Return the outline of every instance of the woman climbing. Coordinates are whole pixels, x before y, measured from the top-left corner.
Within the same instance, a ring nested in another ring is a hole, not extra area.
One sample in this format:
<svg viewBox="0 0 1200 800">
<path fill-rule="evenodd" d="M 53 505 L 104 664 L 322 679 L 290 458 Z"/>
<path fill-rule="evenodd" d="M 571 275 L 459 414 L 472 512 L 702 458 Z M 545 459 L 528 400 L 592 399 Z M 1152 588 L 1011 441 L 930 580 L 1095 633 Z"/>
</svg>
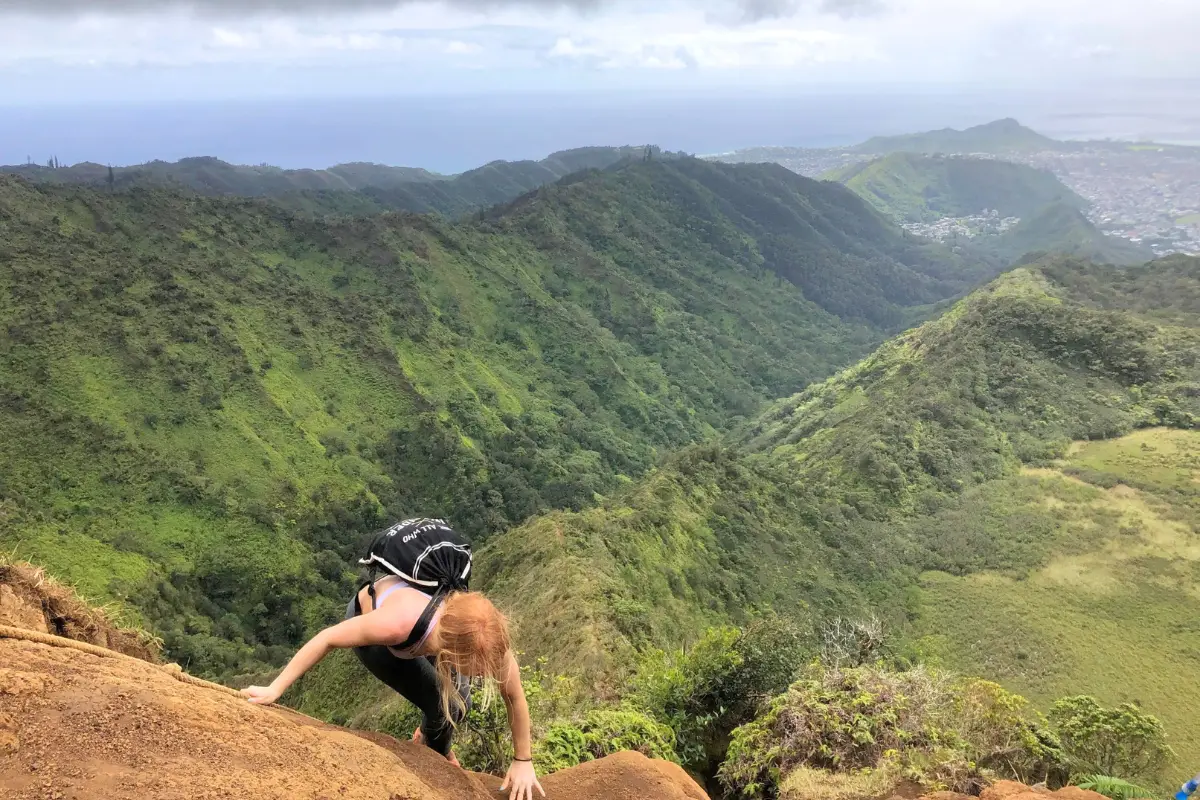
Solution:
<svg viewBox="0 0 1200 800">
<path fill-rule="evenodd" d="M 464 719 L 469 708 L 471 678 L 482 679 L 484 702 L 491 701 L 497 686 L 507 708 L 514 745 L 514 758 L 501 789 L 510 789 L 510 800 L 532 800 L 534 787 L 545 796 L 532 764 L 530 717 L 505 617 L 484 596 L 467 590 L 471 564 L 471 547 L 442 519 L 419 518 L 406 520 L 377 533 L 362 563 L 370 568 L 369 578 L 349 601 L 345 620 L 320 632 L 301 648 L 269 687 L 249 687 L 242 692 L 252 703 L 274 703 L 292 683 L 321 660 L 332 648 L 352 648 L 369 672 L 421 709 L 424 718 L 414 738 L 458 764 L 451 750 L 453 730 Z M 374 580 L 381 569 L 385 576 Z"/>
</svg>

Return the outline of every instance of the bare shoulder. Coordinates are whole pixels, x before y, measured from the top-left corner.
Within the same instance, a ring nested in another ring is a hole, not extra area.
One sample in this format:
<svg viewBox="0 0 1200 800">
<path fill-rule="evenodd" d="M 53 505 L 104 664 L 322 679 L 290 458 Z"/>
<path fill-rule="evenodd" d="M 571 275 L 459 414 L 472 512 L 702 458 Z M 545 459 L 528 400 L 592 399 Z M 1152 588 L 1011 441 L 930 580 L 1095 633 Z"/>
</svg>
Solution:
<svg viewBox="0 0 1200 800">
<path fill-rule="evenodd" d="M 428 596 L 416 589 L 406 587 L 390 593 L 376 612 L 386 616 L 391 627 L 407 636 L 415 626 L 430 600 Z"/>
</svg>

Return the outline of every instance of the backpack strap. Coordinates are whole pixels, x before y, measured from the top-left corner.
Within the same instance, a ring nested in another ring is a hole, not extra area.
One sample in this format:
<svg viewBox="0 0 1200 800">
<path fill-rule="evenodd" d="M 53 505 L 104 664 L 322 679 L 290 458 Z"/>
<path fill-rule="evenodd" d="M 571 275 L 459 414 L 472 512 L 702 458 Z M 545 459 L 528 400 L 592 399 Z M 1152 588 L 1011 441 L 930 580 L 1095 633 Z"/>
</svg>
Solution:
<svg viewBox="0 0 1200 800">
<path fill-rule="evenodd" d="M 371 601 L 372 611 L 376 610 L 377 605 L 376 600 L 377 599 L 375 585 L 377 570 L 377 565 L 372 561 L 369 568 L 369 572 L 366 585 Z"/>
<path fill-rule="evenodd" d="M 449 593 L 445 588 L 440 588 L 431 599 L 414 625 L 410 634 L 402 643 L 391 646 L 398 650 L 407 650 L 413 647 L 424 639 L 428 632 L 434 616 L 447 597 Z"/>
</svg>

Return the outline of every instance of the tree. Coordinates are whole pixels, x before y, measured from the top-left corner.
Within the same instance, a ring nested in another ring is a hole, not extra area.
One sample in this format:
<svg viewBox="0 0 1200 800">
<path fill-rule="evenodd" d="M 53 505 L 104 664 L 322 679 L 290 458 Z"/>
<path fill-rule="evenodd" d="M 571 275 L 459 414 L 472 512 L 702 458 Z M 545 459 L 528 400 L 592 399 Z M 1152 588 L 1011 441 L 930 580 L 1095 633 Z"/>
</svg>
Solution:
<svg viewBox="0 0 1200 800">
<path fill-rule="evenodd" d="M 1105 708 L 1091 696 L 1073 696 L 1061 699 L 1052 706 L 1049 716 L 1075 773 L 1111 775 L 1126 778 L 1156 778 L 1171 755 L 1161 721 L 1131 703 L 1125 703 L 1113 708 Z"/>
<path fill-rule="evenodd" d="M 762 704 L 787 688 L 812 652 L 799 627 L 787 619 L 771 614 L 754 619 L 743 629 L 728 627 L 710 628 L 690 650 L 671 653 L 657 650 L 647 653 L 633 680 L 632 701 L 675 730 L 676 749 L 685 765 L 708 779 L 713 776 L 726 755 L 732 730 L 752 720 Z"/>
</svg>

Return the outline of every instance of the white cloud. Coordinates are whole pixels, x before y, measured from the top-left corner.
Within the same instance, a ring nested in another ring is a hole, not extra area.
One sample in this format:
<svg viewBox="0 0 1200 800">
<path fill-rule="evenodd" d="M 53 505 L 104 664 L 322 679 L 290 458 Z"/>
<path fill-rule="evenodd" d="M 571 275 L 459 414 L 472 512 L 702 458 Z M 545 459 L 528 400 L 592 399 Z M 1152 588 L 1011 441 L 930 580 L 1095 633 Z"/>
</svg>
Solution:
<svg viewBox="0 0 1200 800">
<path fill-rule="evenodd" d="M 560 38 L 548 52 L 550 58 L 587 62 L 606 69 L 644 68 L 649 69 L 680 69 L 691 68 L 721 70 L 768 69 L 791 68 L 813 63 L 873 60 L 879 57 L 869 42 L 858 38 L 823 30 L 763 28 L 716 28 L 671 32 L 648 31 L 620 26 L 578 40 L 572 37 Z"/>
<path fill-rule="evenodd" d="M 453 40 L 445 44 L 444 52 L 450 55 L 474 55 L 483 52 L 483 48 L 480 44 L 472 42 L 466 42 L 458 40 Z"/>
<path fill-rule="evenodd" d="M 253 48 L 255 44 L 254 40 L 245 34 L 224 28 L 218 27 L 212 29 L 212 42 L 213 46 L 221 48 L 248 49 Z"/>
<path fill-rule="evenodd" d="M 429 1 L 359 0 L 337 4 L 331 0 L 208 0 L 168 4 L 136 0 L 85 3 L 81 0 L 0 0 L 0 82 L 6 69 L 43 69 L 85 66 L 197 66 L 252 64 L 328 66 L 376 64 L 417 67 L 431 74 L 486 67 L 490 72 L 521 71 L 534 82 L 542 70 L 740 75 L 747 81 L 785 81 L 832 74 L 860 81 L 1043 80 L 1047 77 L 1146 76 L 1200 77 L 1200 61 L 1192 54 L 1200 20 L 1200 2 L 1183 0 L 1009 0 L 668 0 L 650 3 L 633 0 L 453 0 L 449 5 Z M 33 13 L 35 8 L 59 10 L 54 19 Z M 254 8 L 258 14 L 237 13 L 234 9 Z"/>
</svg>

